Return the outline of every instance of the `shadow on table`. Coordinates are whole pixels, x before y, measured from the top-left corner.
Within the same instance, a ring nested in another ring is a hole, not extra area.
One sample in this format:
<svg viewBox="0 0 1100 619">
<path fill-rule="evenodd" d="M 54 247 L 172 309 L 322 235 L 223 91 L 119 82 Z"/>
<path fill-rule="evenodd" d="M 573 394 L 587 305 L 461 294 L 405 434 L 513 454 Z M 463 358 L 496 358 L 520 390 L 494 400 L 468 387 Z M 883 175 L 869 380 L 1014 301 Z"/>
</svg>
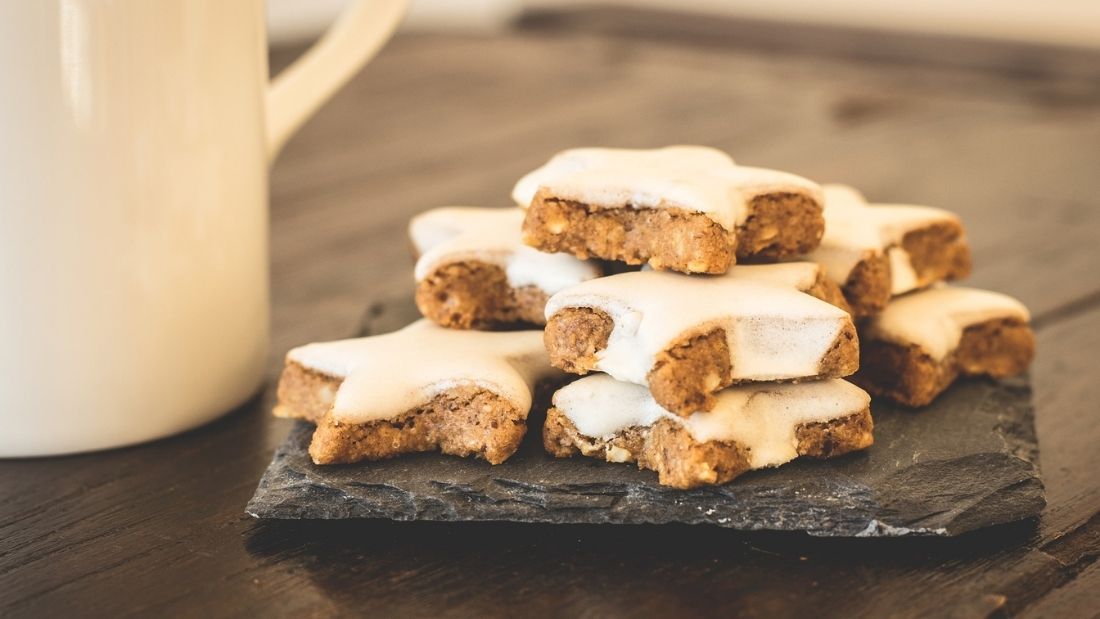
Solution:
<svg viewBox="0 0 1100 619">
<path fill-rule="evenodd" d="M 851 610 L 853 604 L 873 610 L 880 601 L 910 595 L 914 580 L 945 576 L 961 586 L 977 585 L 978 567 L 1016 561 L 1036 537 L 1036 519 L 981 530 L 955 538 L 854 539 L 813 538 L 803 534 L 766 532 L 742 533 L 706 526 L 674 525 L 542 525 L 491 522 L 449 523 L 360 520 L 324 521 L 266 521 L 257 523 L 247 538 L 246 548 L 254 557 L 289 563 L 304 570 L 314 585 L 335 604 L 356 611 L 375 604 L 389 612 L 421 614 L 447 609 L 457 614 L 498 614 L 504 609 L 524 608 L 545 613 L 611 615 L 725 610 L 741 614 L 749 608 L 766 615 L 795 609 L 811 613 L 822 603 Z M 1000 596 L 966 595 L 964 601 L 988 612 L 1004 601 Z"/>
</svg>

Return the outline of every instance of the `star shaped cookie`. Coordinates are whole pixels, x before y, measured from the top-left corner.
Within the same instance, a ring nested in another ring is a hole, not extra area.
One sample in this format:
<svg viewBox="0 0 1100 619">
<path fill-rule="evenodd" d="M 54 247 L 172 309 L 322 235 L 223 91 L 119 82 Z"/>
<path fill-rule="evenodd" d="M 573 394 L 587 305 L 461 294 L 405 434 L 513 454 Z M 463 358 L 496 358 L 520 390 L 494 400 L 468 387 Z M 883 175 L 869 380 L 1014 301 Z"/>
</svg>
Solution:
<svg viewBox="0 0 1100 619">
<path fill-rule="evenodd" d="M 872 315 L 885 307 L 891 296 L 926 287 L 935 282 L 965 277 L 970 271 L 970 250 L 961 220 L 953 213 L 933 207 L 895 204 L 869 204 L 857 190 L 848 185 L 825 185 L 825 231 L 819 247 L 804 258 L 822 264 L 831 278 L 841 286 L 854 314 L 858 316 Z"/>
<path fill-rule="evenodd" d="M 749 470 L 778 466 L 801 456 L 826 458 L 869 447 L 873 441 L 869 394 L 842 379 L 777 384 L 757 383 L 731 387 L 718 393 L 714 409 L 684 417 L 673 415 L 660 406 L 643 386 L 618 381 L 601 373 L 571 383 L 556 392 L 544 426 L 543 437 L 545 450 L 559 458 L 580 454 L 617 462 L 636 462 L 639 467 L 658 471 L 660 484 L 684 489 L 727 482 Z"/>
<path fill-rule="evenodd" d="M 849 312 L 806 293 L 811 290 L 824 297 L 839 297 L 835 285 L 822 286 L 823 276 L 818 265 L 797 263 L 735 267 L 722 276 L 692 276 L 656 271 L 625 273 L 585 282 L 554 295 L 547 304 L 546 344 L 552 364 L 571 373 L 605 372 L 622 381 L 647 386 L 660 406 L 683 417 L 715 406 L 714 393 L 733 383 L 844 377 L 857 370 L 859 359 L 855 327 Z"/>
<path fill-rule="evenodd" d="M 821 191 L 815 183 L 789 173 L 738 165 L 724 152 L 702 146 L 675 146 L 651 150 L 585 148 L 566 150 L 520 180 L 514 188 L 513 199 L 528 211 L 523 227 L 525 242 L 544 251 L 567 252 L 582 258 L 594 257 L 690 273 L 724 273 L 736 259 L 775 259 L 805 253 L 817 246 L 823 228 Z"/>
<path fill-rule="evenodd" d="M 289 351 L 278 388 L 276 415 L 308 420 L 318 424 L 309 451 L 316 464 L 342 463 L 385 458 L 408 452 L 437 450 L 461 456 L 477 455 L 495 465 L 507 459 L 518 447 L 525 432 L 535 384 L 556 374 L 549 364 L 540 331 L 481 332 L 446 329 L 423 319 L 391 334 L 305 345 Z"/>
<path fill-rule="evenodd" d="M 600 275 L 599 265 L 564 254 L 544 253 L 522 243 L 521 230 L 524 214 L 521 209 L 452 206 L 432 209 L 414 217 L 409 223 L 409 236 L 419 257 L 415 269 L 417 305 L 423 315 L 441 325 L 456 328 L 489 328 L 517 323 L 544 324 L 543 310 L 549 296 L 563 289 Z"/>
<path fill-rule="evenodd" d="M 936 286 L 930 289 L 912 292 L 893 299 L 884 310 L 860 327 L 862 365 L 853 380 L 872 393 L 915 407 L 929 404 L 961 375 L 1011 376 L 1024 371 L 1034 356 L 1035 340 L 1030 326 L 1028 310 L 1018 301 L 1001 293 L 957 286 Z"/>
</svg>

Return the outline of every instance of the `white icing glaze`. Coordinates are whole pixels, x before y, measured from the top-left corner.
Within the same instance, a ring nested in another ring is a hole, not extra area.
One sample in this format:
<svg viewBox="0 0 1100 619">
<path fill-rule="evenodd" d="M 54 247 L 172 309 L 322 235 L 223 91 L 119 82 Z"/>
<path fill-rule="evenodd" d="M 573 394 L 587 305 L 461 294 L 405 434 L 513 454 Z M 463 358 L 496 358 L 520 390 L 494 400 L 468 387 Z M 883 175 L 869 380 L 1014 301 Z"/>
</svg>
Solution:
<svg viewBox="0 0 1100 619">
<path fill-rule="evenodd" d="M 733 265 L 723 277 L 778 284 L 802 291 L 808 290 L 814 285 L 823 269 L 819 264 L 811 262 L 800 261 L 795 262 L 755 265 Z"/>
<path fill-rule="evenodd" d="M 893 293 L 898 294 L 915 289 L 919 284 L 908 255 L 899 245 L 907 233 L 939 222 L 950 221 L 958 222 L 958 217 L 947 211 L 933 207 L 893 204 L 868 204 L 863 196 L 854 188 L 844 185 L 830 184 L 823 187 L 825 199 L 824 213 L 825 229 L 821 245 L 805 258 L 823 265 L 831 279 L 841 285 L 845 284 L 853 268 L 863 259 L 877 255 L 887 254 L 890 262 L 893 281 Z"/>
<path fill-rule="evenodd" d="M 781 263 L 745 265 L 732 265 L 725 274 L 711 277 L 726 277 L 778 284 L 806 291 L 810 289 L 824 271 L 824 267 L 817 263 L 805 261 L 794 261 Z M 655 271 L 649 264 L 642 266 L 641 271 Z"/>
<path fill-rule="evenodd" d="M 409 222 L 409 235 L 419 256 L 414 273 L 419 282 L 441 266 L 467 260 L 474 260 L 500 266 L 504 270 L 511 287 L 536 286 L 548 295 L 601 274 L 596 265 L 562 253 L 542 253 L 522 243 L 520 232 L 525 212 L 517 208 L 441 207 L 419 214 Z"/>
<path fill-rule="evenodd" d="M 570 419 L 581 434 L 592 438 L 607 439 L 630 427 L 651 425 L 661 419 L 668 419 L 685 427 L 697 441 L 734 441 L 748 448 L 752 468 L 780 465 L 797 457 L 797 427 L 806 423 L 825 422 L 861 412 L 870 405 L 870 396 L 858 387 L 840 379 L 795 383 L 741 385 L 718 392 L 716 407 L 708 412 L 697 412 L 686 418 L 678 417 L 661 408 L 644 387 L 615 380 L 607 375 L 596 374 L 576 381 L 559 390 L 553 397 L 554 406 Z"/>
<path fill-rule="evenodd" d="M 499 395 L 526 412 L 531 407 L 532 389 L 537 380 L 552 373 L 540 331 L 487 332 L 445 329 L 422 319 L 398 331 L 384 335 L 312 344 L 293 349 L 287 355 L 287 359 L 315 371 L 343 380 L 336 394 L 332 414 L 340 421 L 357 424 L 393 417 L 427 402 L 440 393 L 461 385 L 476 385 Z"/>
<path fill-rule="evenodd" d="M 713 148 L 698 146 L 672 146 L 658 149 L 642 150 L 602 148 L 577 148 L 558 153 L 546 164 L 523 177 L 514 187 L 513 198 L 522 207 L 529 206 L 540 188 L 546 188 L 557 198 L 582 202 L 597 208 L 676 208 L 703 213 L 728 230 L 732 230 L 747 218 L 747 203 L 758 195 L 776 192 L 804 193 L 821 203 L 822 198 L 819 186 L 803 177 L 775 170 L 739 166 L 726 154 Z"/>
<path fill-rule="evenodd" d="M 891 277 L 891 295 L 899 295 L 914 290 L 920 286 L 919 278 L 912 264 L 910 256 L 901 246 L 892 246 L 886 251 Z"/>
<path fill-rule="evenodd" d="M 952 286 L 940 286 L 925 290 L 913 292 L 893 299 L 882 312 L 874 317 L 867 325 L 861 336 L 901 344 L 916 344 L 935 359 L 942 359 L 959 346 L 964 329 L 989 320 L 1015 318 L 1027 322 L 1029 318 L 1028 310 L 1019 301 L 1000 293 L 971 288 Z"/>
<path fill-rule="evenodd" d="M 585 282 L 552 296 L 546 307 L 547 318 L 567 307 L 597 308 L 609 314 L 615 323 L 606 348 L 597 355 L 596 368 L 624 381 L 644 385 L 658 353 L 689 332 L 700 333 L 715 327 L 723 327 L 727 334 L 735 380 L 765 381 L 816 376 L 820 362 L 841 330 L 852 323 L 847 312 L 799 291 L 779 276 L 805 278 L 806 267 L 795 264 L 737 267 L 722 276 L 691 275 L 654 271 L 629 272 Z M 778 279 L 766 282 L 769 274 Z"/>
</svg>

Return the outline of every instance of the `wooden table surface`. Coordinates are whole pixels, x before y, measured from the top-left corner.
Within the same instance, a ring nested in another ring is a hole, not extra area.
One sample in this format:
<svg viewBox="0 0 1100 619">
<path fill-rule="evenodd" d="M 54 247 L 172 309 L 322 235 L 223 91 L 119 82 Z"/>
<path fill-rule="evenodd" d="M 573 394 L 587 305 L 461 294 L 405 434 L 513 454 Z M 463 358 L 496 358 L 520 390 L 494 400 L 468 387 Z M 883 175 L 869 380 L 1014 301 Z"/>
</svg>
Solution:
<svg viewBox="0 0 1100 619">
<path fill-rule="evenodd" d="M 1032 374 L 1048 506 L 1040 519 L 947 540 L 822 540 L 777 533 L 744 534 L 701 526 L 539 526 L 495 523 L 257 522 L 242 510 L 289 423 L 269 417 L 273 383 L 249 405 L 202 429 L 147 445 L 74 457 L 0 462 L 0 617 L 114 616 L 551 615 L 614 616 L 1097 616 L 1100 601 L 1100 202 L 1100 66 L 1094 54 L 741 23 L 730 24 L 597 12 L 528 18 L 523 28 L 500 36 L 408 35 L 400 37 L 291 143 L 272 173 L 273 344 L 269 376 L 274 381 L 284 352 L 293 345 L 354 334 L 367 306 L 409 292 L 413 283 L 403 226 L 411 213 L 442 204 L 507 204 L 513 180 L 560 149 L 577 145 L 653 146 L 697 142 L 726 149 L 741 161 L 860 186 L 872 198 L 939 205 L 960 212 L 969 228 L 976 264 L 971 283 L 1016 295 L 1033 310 L 1040 347 Z M 290 52 L 273 55 L 276 67 L 289 61 Z"/>
</svg>

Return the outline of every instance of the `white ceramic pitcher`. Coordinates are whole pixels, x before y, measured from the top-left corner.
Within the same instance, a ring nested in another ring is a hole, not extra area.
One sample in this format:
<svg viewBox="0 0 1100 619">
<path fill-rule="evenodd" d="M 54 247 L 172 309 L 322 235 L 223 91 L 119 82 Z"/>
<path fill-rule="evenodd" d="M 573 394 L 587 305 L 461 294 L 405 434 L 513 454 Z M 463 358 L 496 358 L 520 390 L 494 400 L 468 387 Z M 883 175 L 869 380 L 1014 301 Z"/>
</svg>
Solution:
<svg viewBox="0 0 1100 619">
<path fill-rule="evenodd" d="M 290 134 L 383 45 L 401 19 L 407 0 L 368 0 L 354 3 L 315 47 L 269 86 L 263 0 L 3 0 L 0 4 L 0 457 L 40 456 L 115 447 L 169 435 L 207 422 L 248 399 L 260 385 L 267 353 L 269 324 L 267 166 Z"/>
</svg>

